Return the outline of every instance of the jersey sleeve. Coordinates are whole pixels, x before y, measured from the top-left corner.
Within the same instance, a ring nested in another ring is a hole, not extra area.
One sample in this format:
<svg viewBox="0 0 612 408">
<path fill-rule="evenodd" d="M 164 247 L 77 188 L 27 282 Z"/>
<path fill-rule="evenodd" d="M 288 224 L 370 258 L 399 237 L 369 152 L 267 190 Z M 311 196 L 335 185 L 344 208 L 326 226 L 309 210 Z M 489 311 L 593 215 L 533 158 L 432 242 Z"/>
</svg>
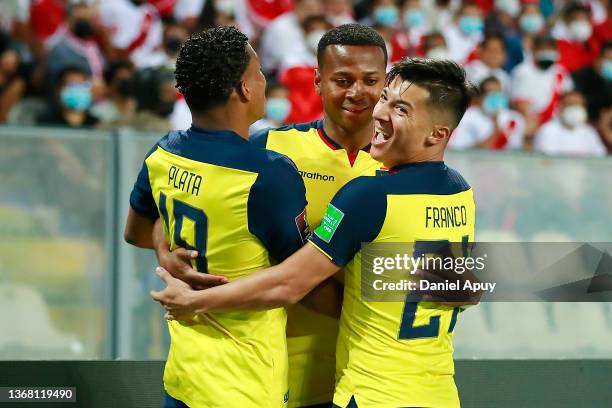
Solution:
<svg viewBox="0 0 612 408">
<path fill-rule="evenodd" d="M 249 231 L 261 241 L 275 261 L 282 261 L 303 246 L 308 232 L 308 228 L 306 220 L 306 193 L 303 181 L 292 161 L 286 157 L 272 152 L 267 153 L 275 157 L 259 175 L 250 192 L 248 204 L 248 221 Z"/>
<path fill-rule="evenodd" d="M 371 242 L 379 233 L 384 223 L 387 205 L 386 196 L 379 187 L 378 177 L 359 177 L 346 184 L 334 197 L 328 206 L 321 223 L 314 231 L 308 240 L 326 255 L 338 266 L 345 266 L 361 248 L 361 244 L 365 242 Z"/>
<path fill-rule="evenodd" d="M 262 129 L 251 134 L 250 133 L 249 139 L 250 143 L 258 147 L 262 148 L 266 148 L 267 144 L 268 136 L 269 131 L 272 130 L 269 128 L 265 128 L 267 129 Z"/>
<path fill-rule="evenodd" d="M 146 156 L 131 193 L 130 196 L 130 206 L 138 213 L 150 219 L 156 219 L 160 216 L 154 199 L 152 194 L 152 190 L 149 178 L 149 172 L 147 167 L 146 160 L 157 148 L 157 144 L 148 152 Z"/>
</svg>

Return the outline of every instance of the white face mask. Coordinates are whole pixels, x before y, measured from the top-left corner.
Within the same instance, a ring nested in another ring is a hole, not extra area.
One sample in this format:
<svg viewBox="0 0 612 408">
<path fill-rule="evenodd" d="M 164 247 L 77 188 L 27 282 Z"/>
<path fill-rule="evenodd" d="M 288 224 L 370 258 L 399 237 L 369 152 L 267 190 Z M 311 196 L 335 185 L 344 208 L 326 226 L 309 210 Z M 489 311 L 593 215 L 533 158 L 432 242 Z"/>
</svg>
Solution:
<svg viewBox="0 0 612 408">
<path fill-rule="evenodd" d="M 591 24 L 587 21 L 583 20 L 578 20 L 569 24 L 568 28 L 569 28 L 571 34 L 573 39 L 577 41 L 583 42 L 588 40 L 592 34 L 592 28 Z"/>
<path fill-rule="evenodd" d="M 495 0 L 495 8 L 500 11 L 504 12 L 513 17 L 517 17 L 520 13 L 521 7 L 519 0 Z"/>
<path fill-rule="evenodd" d="M 318 48 L 318 44 L 321 39 L 326 32 L 325 30 L 316 30 L 307 34 L 306 38 L 306 42 L 310 50 L 316 54 Z"/>
<path fill-rule="evenodd" d="M 436 47 L 431 49 L 427 52 L 426 57 L 432 59 L 450 59 L 450 54 L 448 50 L 444 47 Z"/>
<path fill-rule="evenodd" d="M 568 127 L 574 128 L 586 123 L 587 118 L 587 114 L 586 110 L 583 106 L 579 105 L 571 105 L 563 109 L 561 113 L 561 119 Z"/>
</svg>

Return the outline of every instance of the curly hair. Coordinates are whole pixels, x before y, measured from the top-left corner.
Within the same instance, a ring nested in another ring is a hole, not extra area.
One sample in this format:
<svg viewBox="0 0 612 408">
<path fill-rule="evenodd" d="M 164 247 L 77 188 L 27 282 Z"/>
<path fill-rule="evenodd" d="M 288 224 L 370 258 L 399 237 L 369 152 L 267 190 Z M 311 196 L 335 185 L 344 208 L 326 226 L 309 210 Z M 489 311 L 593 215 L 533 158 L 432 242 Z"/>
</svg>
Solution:
<svg viewBox="0 0 612 408">
<path fill-rule="evenodd" d="M 192 35 L 182 46 L 177 57 L 175 73 L 176 86 L 184 96 L 187 103 L 191 110 L 202 112 L 214 107 L 227 103 L 231 93 L 242 77 L 250 61 L 250 57 L 247 50 L 248 40 L 246 36 L 234 27 L 217 27 Z"/>
<path fill-rule="evenodd" d="M 384 54 L 384 59 L 386 64 L 388 56 L 384 39 L 371 27 L 360 24 L 344 24 L 330 30 L 324 34 L 318 44 L 317 51 L 317 58 L 319 67 L 323 66 L 323 55 L 325 48 L 331 45 L 373 46 L 381 48 Z"/>
<path fill-rule="evenodd" d="M 454 128 L 458 125 L 469 105 L 472 97 L 477 91 L 474 86 L 466 78 L 465 70 L 452 60 L 417 58 L 412 58 L 404 58 L 395 64 L 393 66 L 387 75 L 386 82 L 386 87 L 397 77 L 423 88 L 429 92 L 429 105 L 435 108 L 452 112 L 455 118 Z"/>
</svg>

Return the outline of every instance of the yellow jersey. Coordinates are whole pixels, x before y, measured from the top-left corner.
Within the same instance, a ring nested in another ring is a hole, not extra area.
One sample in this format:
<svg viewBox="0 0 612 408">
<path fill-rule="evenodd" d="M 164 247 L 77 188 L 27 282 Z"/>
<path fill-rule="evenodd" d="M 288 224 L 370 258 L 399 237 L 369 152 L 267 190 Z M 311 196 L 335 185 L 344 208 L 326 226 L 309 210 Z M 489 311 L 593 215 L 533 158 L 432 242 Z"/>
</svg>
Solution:
<svg viewBox="0 0 612 408">
<path fill-rule="evenodd" d="M 430 407 L 443 408 L 460 406 L 454 379 L 454 372 L 452 339 L 459 309 L 426 302 L 412 302 L 409 295 L 402 301 L 365 301 L 362 295 L 364 279 L 371 279 L 372 263 L 362 269 L 362 243 L 406 243 L 408 250 L 417 254 L 432 243 L 456 242 L 466 244 L 474 241 L 475 206 L 471 188 L 458 172 L 448 168 L 443 162 L 425 162 L 398 166 L 382 177 L 362 177 L 349 182 L 334 198 L 328 207 L 322 223 L 310 237 L 310 241 L 336 264 L 345 268 L 345 288 L 337 351 L 336 383 L 333 401 L 339 407 L 351 406 L 365 408 Z"/>
<path fill-rule="evenodd" d="M 185 131 L 171 132 L 161 139 L 147 155 L 131 195 L 130 204 L 135 211 L 153 219 L 161 216 L 166 237 L 173 249 L 179 246 L 199 250 L 194 266 L 201 272 L 212 271 L 233 280 L 270 266 L 270 258 L 280 262 L 303 245 L 307 229 L 305 217 L 305 190 L 302 179 L 289 159 L 277 153 L 257 148 L 234 132 L 206 130 L 194 126 Z M 282 307 L 270 310 L 223 313 L 210 313 L 198 316 L 196 325 L 186 325 L 176 321 L 169 322 L 171 344 L 164 374 L 164 385 L 168 394 L 192 407 L 285 407 L 288 400 L 286 339 L 286 312 Z"/>
<path fill-rule="evenodd" d="M 308 123 L 291 125 L 276 129 L 264 130 L 251 135 L 250 140 L 254 144 L 286 155 L 295 163 L 306 187 L 308 224 L 313 228 L 319 225 L 328 204 L 341 187 L 354 178 L 361 176 L 374 176 L 381 168 L 381 164 L 370 157 L 368 145 L 355 154 L 350 154 L 326 135 L 323 129 L 323 120 Z M 335 364 L 335 347 L 338 330 L 338 320 L 318 313 L 299 304 L 288 307 L 287 336 L 289 359 L 289 387 L 290 393 L 289 408 L 308 406 L 331 401 L 333 395 Z"/>
</svg>

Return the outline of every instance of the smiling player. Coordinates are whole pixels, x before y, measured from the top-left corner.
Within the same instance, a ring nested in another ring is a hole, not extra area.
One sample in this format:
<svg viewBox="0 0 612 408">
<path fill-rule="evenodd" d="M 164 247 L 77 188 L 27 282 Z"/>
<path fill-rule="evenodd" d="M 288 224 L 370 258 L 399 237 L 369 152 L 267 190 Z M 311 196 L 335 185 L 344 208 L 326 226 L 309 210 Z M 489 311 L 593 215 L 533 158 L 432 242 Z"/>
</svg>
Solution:
<svg viewBox="0 0 612 408">
<path fill-rule="evenodd" d="M 376 133 L 372 140 L 371 155 L 390 168 L 390 175 L 382 177 L 360 177 L 350 182 L 337 193 L 330 204 L 320 226 L 316 228 L 308 244 L 282 263 L 226 285 L 202 291 L 195 291 L 163 270 L 159 272 L 168 285 L 164 291 L 151 294 L 175 317 L 192 312 L 207 313 L 213 310 L 229 310 L 273 307 L 297 302 L 318 284 L 344 267 L 345 271 L 345 288 L 337 350 L 336 384 L 333 401 L 336 407 L 384 408 L 409 407 L 459 407 L 459 399 L 453 377 L 452 339 L 459 308 L 428 302 L 368 302 L 361 300 L 361 243 L 400 242 L 413 243 L 415 254 L 423 253 L 430 242 L 474 242 L 475 209 L 472 190 L 459 173 L 443 164 L 443 156 L 450 135 L 469 105 L 470 85 L 466 82 L 464 69 L 449 60 L 426 60 L 414 58 L 401 61 L 392 68 L 387 78 L 387 84 L 374 111 Z M 427 225 L 426 207 L 457 207 L 465 208 L 466 222 L 433 228 Z"/>
</svg>

